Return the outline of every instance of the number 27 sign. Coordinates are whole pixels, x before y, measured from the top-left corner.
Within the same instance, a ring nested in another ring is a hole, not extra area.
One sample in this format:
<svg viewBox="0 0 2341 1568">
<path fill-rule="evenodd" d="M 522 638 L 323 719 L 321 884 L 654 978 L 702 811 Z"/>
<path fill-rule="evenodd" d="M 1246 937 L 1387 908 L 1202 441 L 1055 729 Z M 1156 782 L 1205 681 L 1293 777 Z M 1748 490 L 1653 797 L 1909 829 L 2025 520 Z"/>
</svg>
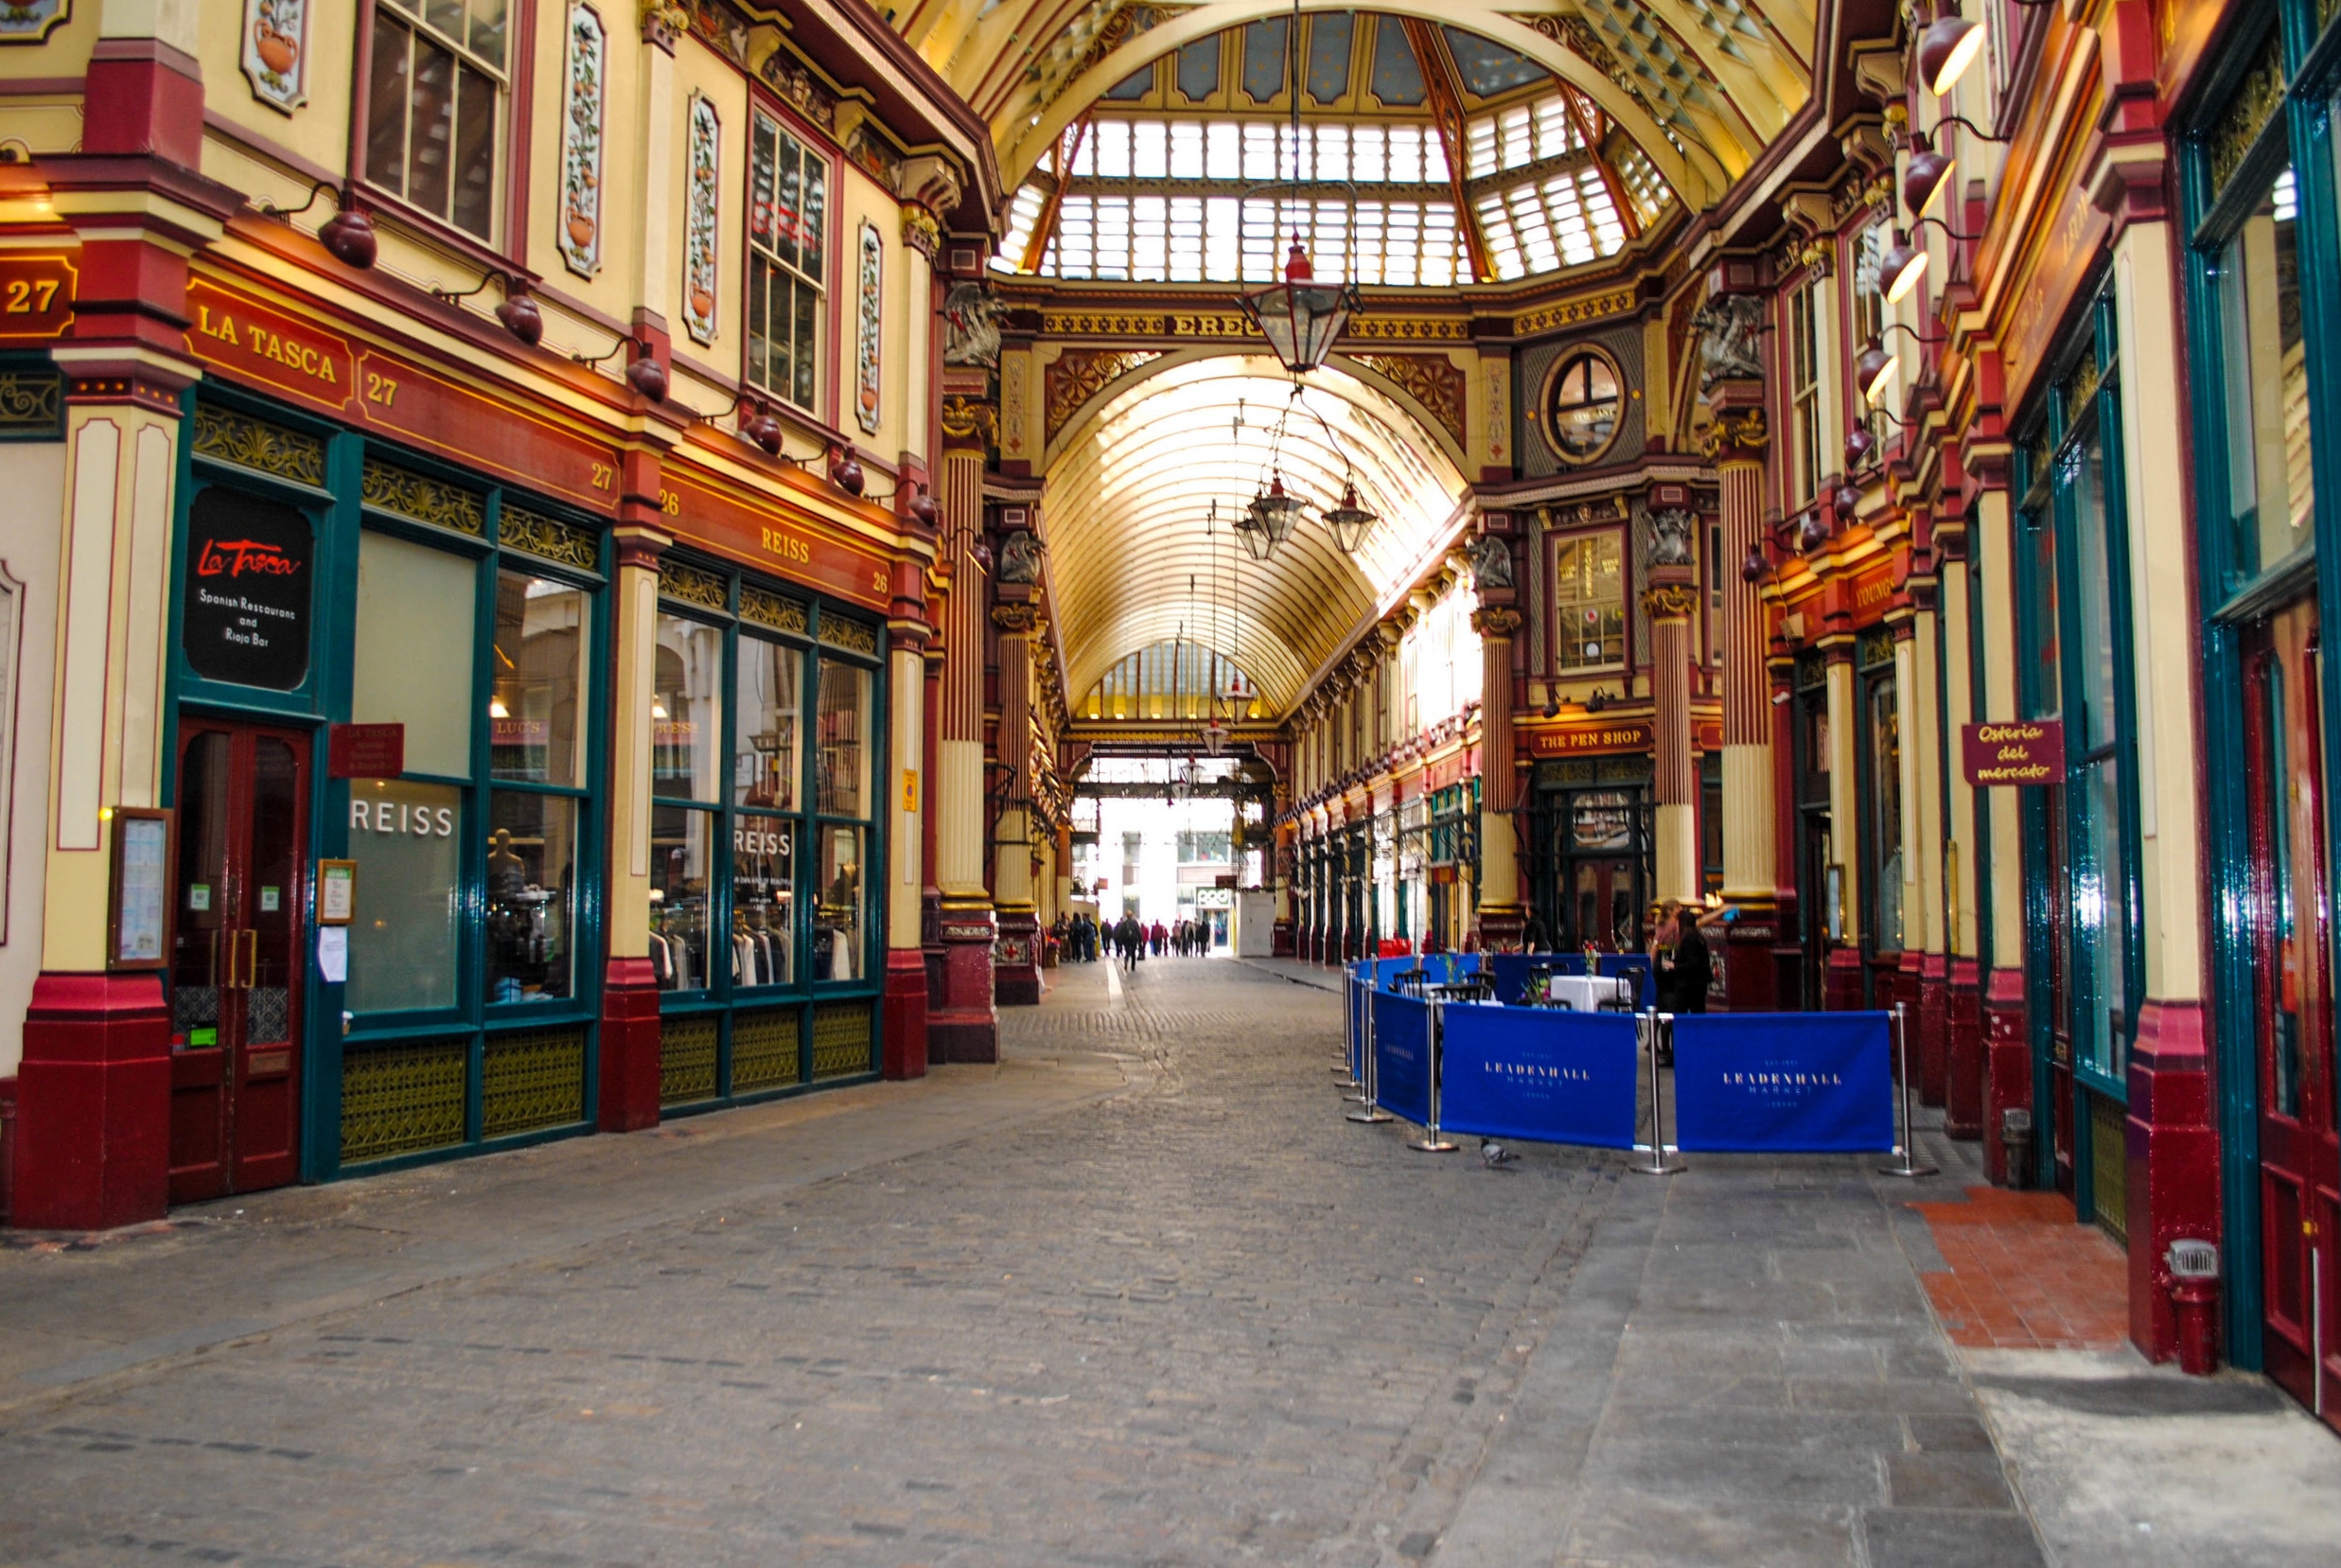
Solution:
<svg viewBox="0 0 2341 1568">
<path fill-rule="evenodd" d="M 72 318 L 77 271 L 68 257 L 59 254 L 0 251 L 0 341 L 50 340 L 62 335 Z"/>
</svg>

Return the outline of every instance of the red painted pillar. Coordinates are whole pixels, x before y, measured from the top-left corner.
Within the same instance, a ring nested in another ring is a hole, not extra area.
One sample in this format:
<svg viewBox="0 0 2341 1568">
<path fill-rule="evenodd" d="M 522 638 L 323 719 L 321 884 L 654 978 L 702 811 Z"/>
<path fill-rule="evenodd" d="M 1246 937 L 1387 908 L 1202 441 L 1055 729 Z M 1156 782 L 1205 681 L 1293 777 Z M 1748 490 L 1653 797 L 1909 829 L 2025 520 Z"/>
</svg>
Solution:
<svg viewBox="0 0 2341 1568">
<path fill-rule="evenodd" d="M 2031 1185 L 2033 1172 L 2018 1172 L 2013 1181 L 2006 1163 L 2002 1133 L 2004 1111 L 2017 1106 L 2032 1110 L 2033 1120 L 2033 1146 L 2035 1153 L 2051 1135 L 2045 1107 L 2033 1105 L 2033 1057 L 2029 1036 L 2023 975 L 2021 969 L 1995 968 L 1990 973 L 1983 996 L 1984 1082 L 1983 1154 L 1986 1174 L 1996 1186 Z"/>
<path fill-rule="evenodd" d="M 1947 1078 L 1947 965 L 1943 954 L 1905 950 L 1897 995 L 1910 1006 L 1910 1025 L 1915 1030 L 1921 1103 L 1939 1108 L 1945 1103 Z"/>
<path fill-rule="evenodd" d="M 607 962 L 599 1038 L 600 1067 L 597 1126 L 602 1132 L 620 1133 L 653 1128 L 660 1122 L 661 1039 L 659 989 L 649 958 L 614 956 Z"/>
<path fill-rule="evenodd" d="M 44 973 L 37 978 L 25 1024 L 12 1223 L 38 1229 L 100 1229 L 162 1217 L 168 1200 L 170 1073 L 168 1019 L 157 976 Z"/>
<path fill-rule="evenodd" d="M 2221 1185 L 2203 1003 L 2148 1001 L 2140 1008 L 2139 1031 L 2127 1071 L 2128 1101 L 2125 1124 L 2130 1334 L 2136 1346 L 2153 1361 L 2163 1362 L 2178 1353 L 2177 1328 L 2166 1260 L 2169 1244 L 2176 1239 L 2220 1240 Z"/>
<path fill-rule="evenodd" d="M 1951 1137 L 1974 1140 L 1984 1134 L 1984 1054 L 1979 969 L 1974 960 L 1956 959 L 1949 961 L 1945 1002 L 1945 1130 Z"/>
</svg>

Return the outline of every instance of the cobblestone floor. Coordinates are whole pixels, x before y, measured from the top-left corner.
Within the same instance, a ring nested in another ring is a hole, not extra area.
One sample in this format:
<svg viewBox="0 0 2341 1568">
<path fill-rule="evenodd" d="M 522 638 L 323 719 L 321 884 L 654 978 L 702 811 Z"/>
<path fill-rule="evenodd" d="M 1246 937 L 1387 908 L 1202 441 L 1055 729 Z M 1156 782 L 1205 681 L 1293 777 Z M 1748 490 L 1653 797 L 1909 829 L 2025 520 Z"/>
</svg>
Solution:
<svg viewBox="0 0 2341 1568">
<path fill-rule="evenodd" d="M 850 1564 L 884 1568 L 1291 1564 L 2023 1565 L 2044 1560 L 1975 1400 L 1932 1317 L 1915 1267 L 1938 1266 L 1906 1198 L 1958 1195 L 1957 1181 L 1881 1190 L 1865 1160 L 1714 1161 L 1671 1181 L 1635 1179 L 1619 1157 L 1533 1148 L 1510 1170 L 1408 1152 L 1398 1130 L 1347 1124 L 1331 1084 L 1339 1003 L 1327 993 L 1226 960 L 1153 960 L 1126 979 L 1100 966 L 1065 970 L 1046 1005 L 1008 1015 L 1009 1064 L 672 1124 L 660 1138 L 604 1139 L 190 1212 L 191 1226 L 86 1251 L 0 1253 L 0 1564 Z"/>
</svg>

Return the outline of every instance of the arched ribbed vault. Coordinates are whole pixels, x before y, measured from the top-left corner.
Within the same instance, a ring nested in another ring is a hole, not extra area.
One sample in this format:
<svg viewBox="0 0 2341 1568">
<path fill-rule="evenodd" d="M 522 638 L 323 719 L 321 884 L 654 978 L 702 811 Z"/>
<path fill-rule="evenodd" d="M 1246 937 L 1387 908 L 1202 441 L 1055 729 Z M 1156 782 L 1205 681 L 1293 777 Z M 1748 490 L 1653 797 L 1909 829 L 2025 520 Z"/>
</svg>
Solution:
<svg viewBox="0 0 2341 1568">
<path fill-rule="evenodd" d="M 1178 362 L 1112 396 L 1048 465 L 1044 513 L 1052 598 L 1065 659 L 1065 689 L 1083 693 L 1120 657 L 1183 636 L 1236 661 L 1255 678 L 1269 710 L 1281 713 L 1301 696 L 1308 678 L 1429 555 L 1445 550 L 1461 520 L 1464 481 L 1443 449 L 1385 396 L 1338 370 L 1311 372 L 1301 395 L 1309 408 L 1288 420 L 1280 465 L 1285 485 L 1321 507 L 1341 496 L 1347 453 L 1362 503 L 1381 516 L 1357 556 L 1342 555 L 1312 513 L 1268 562 L 1255 562 L 1230 531 L 1270 463 L 1270 430 L 1292 398 L 1293 383 L 1271 358 L 1232 356 Z M 1216 500 L 1220 522 L 1207 534 L 1207 517 Z"/>
</svg>

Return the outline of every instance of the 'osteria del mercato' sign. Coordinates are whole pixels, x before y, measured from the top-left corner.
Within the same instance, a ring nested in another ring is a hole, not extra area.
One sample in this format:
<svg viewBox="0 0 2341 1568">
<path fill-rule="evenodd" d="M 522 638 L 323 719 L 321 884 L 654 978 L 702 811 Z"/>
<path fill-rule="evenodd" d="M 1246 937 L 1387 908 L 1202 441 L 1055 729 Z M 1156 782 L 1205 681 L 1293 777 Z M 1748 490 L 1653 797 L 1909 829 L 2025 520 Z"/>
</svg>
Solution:
<svg viewBox="0 0 2341 1568">
<path fill-rule="evenodd" d="M 1967 783 L 1975 787 L 2048 785 L 2062 783 L 2066 775 L 2063 726 L 2060 720 L 2028 720 L 1963 725 L 1961 730 L 1963 771 Z"/>
</svg>

